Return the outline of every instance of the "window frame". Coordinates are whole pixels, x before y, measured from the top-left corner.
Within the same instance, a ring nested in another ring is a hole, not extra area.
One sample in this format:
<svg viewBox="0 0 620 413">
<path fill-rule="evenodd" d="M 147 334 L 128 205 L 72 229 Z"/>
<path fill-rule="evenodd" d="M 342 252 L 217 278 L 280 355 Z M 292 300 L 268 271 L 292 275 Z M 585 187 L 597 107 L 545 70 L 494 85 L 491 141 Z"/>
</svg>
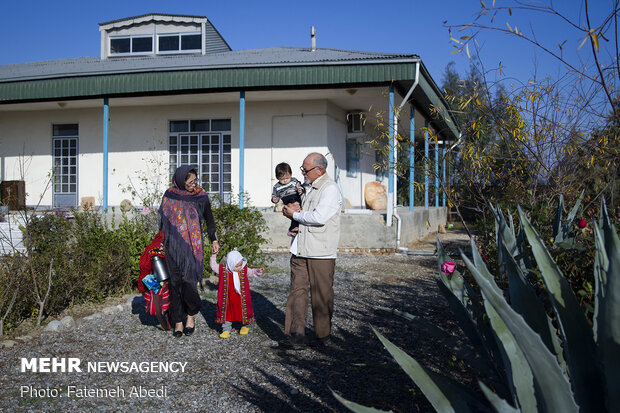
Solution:
<svg viewBox="0 0 620 413">
<path fill-rule="evenodd" d="M 188 164 L 197 168 L 198 176 L 198 186 L 204 187 L 203 177 L 207 176 L 210 183 L 217 183 L 217 190 L 205 189 L 210 196 L 216 195 L 225 202 L 230 202 L 232 195 L 232 124 L 230 118 L 205 119 L 169 120 L 168 137 L 168 173 L 171 182 L 175 170 L 179 165 Z M 213 121 L 227 121 L 229 129 L 217 128 L 219 130 L 213 130 Z M 172 131 L 174 123 L 175 127 L 182 126 L 183 122 L 188 126 L 182 131 Z M 217 155 L 210 150 L 212 146 L 217 146 Z M 209 125 L 205 128 L 194 128 L 198 125 Z M 216 182 L 211 179 L 215 173 L 218 178 Z M 192 162 L 192 156 L 196 156 L 197 162 Z M 183 156 L 187 157 L 186 161 L 182 161 Z M 212 141 L 217 135 L 217 142 Z M 174 138 L 175 142 L 173 144 L 170 138 Z M 197 137 L 194 142 L 191 137 Z M 213 162 L 215 156 L 217 164 Z M 196 152 L 191 151 L 195 148 Z M 173 147 L 176 152 L 173 153 Z M 208 152 L 204 151 L 208 148 Z"/>
<path fill-rule="evenodd" d="M 112 57 L 119 56 L 131 56 L 150 55 L 154 54 L 153 34 L 137 34 L 135 35 L 128 35 L 110 36 L 108 43 L 108 56 Z M 141 52 L 133 52 L 133 38 L 151 38 L 151 51 Z M 112 52 L 112 40 L 120 40 L 123 39 L 130 39 L 129 52 L 125 53 L 118 53 Z"/>
<path fill-rule="evenodd" d="M 193 53 L 202 52 L 202 37 L 203 33 L 199 31 L 197 32 L 188 32 L 166 33 L 158 33 L 156 41 L 156 52 L 158 55 L 175 54 L 189 54 Z M 182 47 L 182 37 L 191 35 L 196 35 L 200 36 L 201 42 L 200 48 L 183 50 Z M 178 42 L 179 48 L 175 50 L 170 50 L 160 51 L 160 37 L 174 37 L 176 36 L 178 37 Z"/>
<path fill-rule="evenodd" d="M 52 124 L 52 131 L 51 147 L 52 161 L 52 202 L 54 207 L 75 207 L 78 205 L 79 193 L 79 123 L 64 124 Z M 55 127 L 66 125 L 75 126 L 76 134 L 56 134 Z M 66 148 L 68 149 L 68 154 L 64 155 L 62 151 L 65 147 L 65 142 L 70 143 L 68 142 L 75 141 L 74 145 L 69 144 Z M 59 197 L 66 199 L 73 197 L 73 203 L 62 202 L 58 203 Z M 62 173 L 63 163 L 63 159 L 67 159 L 67 174 Z M 66 184 L 61 179 L 66 176 L 67 178 L 68 191 L 63 191 L 62 186 Z M 56 155 L 56 148 L 61 150 L 60 155 Z M 71 149 L 75 149 L 75 154 L 71 155 Z M 60 159 L 60 164 L 56 165 L 56 159 Z M 75 172 L 71 173 L 71 167 L 75 167 Z M 56 168 L 60 168 L 60 173 L 56 174 Z M 75 190 L 71 191 L 71 185 L 75 185 Z M 75 177 L 75 182 L 71 182 L 71 177 Z M 60 185 L 60 190 L 56 191 L 57 185 Z M 74 165 L 70 162 L 74 158 Z M 55 144 L 60 141 L 60 145 Z M 57 182 L 58 177 L 61 181 Z"/>
</svg>

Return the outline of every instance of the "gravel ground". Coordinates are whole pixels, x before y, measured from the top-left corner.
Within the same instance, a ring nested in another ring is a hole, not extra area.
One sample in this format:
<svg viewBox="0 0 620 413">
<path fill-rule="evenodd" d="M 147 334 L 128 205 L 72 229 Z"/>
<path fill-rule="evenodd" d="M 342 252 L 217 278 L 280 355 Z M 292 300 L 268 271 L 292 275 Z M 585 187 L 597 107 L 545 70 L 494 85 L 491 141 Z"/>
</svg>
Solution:
<svg viewBox="0 0 620 413">
<path fill-rule="evenodd" d="M 250 280 L 256 321 L 247 337 L 235 334 L 228 340 L 219 339 L 218 325 L 214 323 L 217 287 L 212 281 L 205 285 L 201 312 L 196 319 L 196 332 L 191 336 L 178 339 L 160 329 L 155 319 L 145 315 L 139 296 L 135 300 L 132 310 L 104 316 L 70 331 L 44 334 L 28 342 L 0 350 L 0 411 L 83 411 L 93 409 L 107 411 L 151 410 L 155 411 L 300 412 L 348 411 L 332 396 L 331 390 L 357 403 L 398 412 L 432 411 L 431 407 L 407 375 L 398 367 L 373 333 L 374 328 L 418 360 L 436 371 L 453 377 L 467 384 L 471 379 L 434 338 L 417 325 L 375 307 L 382 306 L 398 309 L 426 319 L 452 334 L 460 333 L 451 321 L 452 317 L 434 282 L 435 257 L 398 255 L 380 256 L 340 255 L 336 262 L 335 297 L 332 344 L 324 348 L 312 347 L 297 351 L 280 349 L 276 343 L 283 338 L 284 313 L 289 281 L 289 254 L 273 254 L 274 260 L 263 277 Z M 166 362 L 185 363 L 183 372 L 115 372 L 89 371 L 87 363 L 122 362 Z M 21 359 L 35 357 L 79 358 L 82 372 L 46 373 L 21 372 Z M 308 336 L 313 338 L 310 313 Z M 143 392 L 149 389 L 150 397 Z"/>
</svg>

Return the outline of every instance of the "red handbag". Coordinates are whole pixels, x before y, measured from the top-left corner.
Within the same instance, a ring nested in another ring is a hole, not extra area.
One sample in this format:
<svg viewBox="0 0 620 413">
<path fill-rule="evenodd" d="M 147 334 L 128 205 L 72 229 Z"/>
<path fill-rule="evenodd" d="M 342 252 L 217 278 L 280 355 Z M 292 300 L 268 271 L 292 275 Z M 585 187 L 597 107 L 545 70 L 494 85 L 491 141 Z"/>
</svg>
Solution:
<svg viewBox="0 0 620 413">
<path fill-rule="evenodd" d="M 151 290 L 144 291 L 145 312 L 150 315 L 155 316 L 164 330 L 168 331 L 171 327 L 168 312 L 170 302 L 168 285 L 168 281 L 164 281 L 163 285 L 157 293 L 155 293 Z"/>
<path fill-rule="evenodd" d="M 163 245 L 164 239 L 164 235 L 161 230 L 156 235 L 152 242 L 146 248 L 142 254 L 140 260 L 140 275 L 138 279 L 138 290 L 143 293 L 145 308 L 145 312 L 150 315 L 155 316 L 164 330 L 170 330 L 170 323 L 168 311 L 170 304 L 168 281 L 164 281 L 162 286 L 156 294 L 151 290 L 146 289 L 142 281 L 145 276 L 152 273 L 152 268 L 151 259 L 154 255 L 165 259 L 165 253 Z"/>
</svg>

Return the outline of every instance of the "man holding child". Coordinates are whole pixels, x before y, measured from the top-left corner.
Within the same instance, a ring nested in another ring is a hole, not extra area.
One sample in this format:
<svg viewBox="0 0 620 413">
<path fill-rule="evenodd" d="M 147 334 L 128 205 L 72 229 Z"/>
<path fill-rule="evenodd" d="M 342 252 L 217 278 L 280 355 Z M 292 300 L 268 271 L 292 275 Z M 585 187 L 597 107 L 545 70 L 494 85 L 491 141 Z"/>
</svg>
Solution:
<svg viewBox="0 0 620 413">
<path fill-rule="evenodd" d="M 283 206 L 283 214 L 299 223 L 299 231 L 291 244 L 291 285 L 286 307 L 285 332 L 289 337 L 288 344 L 294 348 L 303 347 L 308 343 L 305 332 L 309 288 L 311 293 L 311 304 L 315 333 L 319 345 L 326 345 L 330 339 L 333 308 L 333 284 L 336 258 L 340 232 L 339 216 L 342 204 L 342 199 L 336 183 L 326 173 L 327 159 L 319 153 L 311 153 L 304 159 L 301 170 L 308 185 L 301 207 L 298 203 Z"/>
</svg>

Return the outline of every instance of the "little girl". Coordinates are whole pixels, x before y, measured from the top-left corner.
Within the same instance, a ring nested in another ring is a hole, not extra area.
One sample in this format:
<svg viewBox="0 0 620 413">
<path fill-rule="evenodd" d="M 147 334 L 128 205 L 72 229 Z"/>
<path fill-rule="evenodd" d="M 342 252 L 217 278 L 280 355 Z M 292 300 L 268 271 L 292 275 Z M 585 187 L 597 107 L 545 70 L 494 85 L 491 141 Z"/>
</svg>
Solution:
<svg viewBox="0 0 620 413">
<path fill-rule="evenodd" d="M 246 335 L 249 331 L 246 326 L 254 321 L 253 308 L 252 309 L 248 277 L 256 278 L 262 275 L 264 271 L 262 267 L 255 269 L 246 267 L 247 261 L 238 251 L 234 250 L 228 253 L 226 257 L 226 266 L 217 264 L 217 254 L 211 255 L 210 264 L 213 271 L 219 274 L 218 300 L 217 305 L 216 322 L 222 324 L 222 332 L 219 337 L 226 339 L 231 337 L 232 322 L 240 322 L 244 325 L 239 330 L 239 335 Z"/>
</svg>

